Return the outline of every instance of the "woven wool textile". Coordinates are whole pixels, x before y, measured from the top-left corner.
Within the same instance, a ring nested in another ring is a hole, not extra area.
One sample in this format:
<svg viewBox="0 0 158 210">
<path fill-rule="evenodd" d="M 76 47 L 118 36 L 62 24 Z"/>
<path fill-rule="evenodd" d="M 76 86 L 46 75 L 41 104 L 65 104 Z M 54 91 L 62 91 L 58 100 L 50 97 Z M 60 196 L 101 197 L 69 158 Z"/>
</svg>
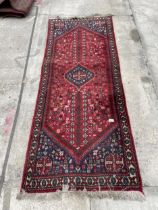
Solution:
<svg viewBox="0 0 158 210">
<path fill-rule="evenodd" d="M 121 77 L 112 21 L 112 17 L 106 17 L 104 18 L 80 19 L 56 20 L 49 20 L 49 28 L 46 48 L 41 75 L 39 90 L 32 126 L 23 177 L 22 185 L 22 189 L 28 192 L 53 192 L 62 190 L 66 184 L 68 190 L 105 191 L 142 191 L 141 179 L 128 115 L 125 100 Z"/>
</svg>

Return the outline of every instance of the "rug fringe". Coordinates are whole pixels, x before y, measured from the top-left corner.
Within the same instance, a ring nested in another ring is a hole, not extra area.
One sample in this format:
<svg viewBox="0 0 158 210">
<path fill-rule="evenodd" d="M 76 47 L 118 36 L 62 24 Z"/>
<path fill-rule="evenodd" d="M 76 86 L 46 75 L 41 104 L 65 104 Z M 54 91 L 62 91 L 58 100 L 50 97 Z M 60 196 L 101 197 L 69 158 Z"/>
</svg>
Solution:
<svg viewBox="0 0 158 210">
<path fill-rule="evenodd" d="M 19 200 L 28 199 L 33 200 L 31 199 L 43 200 L 48 199 L 46 200 L 53 199 L 61 199 L 63 194 L 67 194 L 68 196 L 72 196 L 73 193 L 73 196 L 81 196 L 93 198 L 100 198 L 98 199 L 106 198 L 116 200 L 126 200 L 141 201 L 145 201 L 145 195 L 140 191 L 111 191 L 113 190 L 107 191 L 88 191 L 85 189 L 81 191 L 69 191 L 67 186 L 64 186 L 62 191 L 58 191 L 50 193 L 28 193 L 24 191 L 24 190 L 17 195 L 17 199 Z"/>
<path fill-rule="evenodd" d="M 62 15 L 54 16 L 52 15 L 48 18 L 53 21 L 54 19 L 54 21 L 61 20 L 61 21 L 70 20 L 70 19 L 73 20 L 80 20 L 89 19 L 87 20 L 92 19 L 98 19 L 96 18 L 101 19 L 108 17 L 111 17 L 115 15 L 108 13 L 110 14 L 101 14 L 103 15 L 99 14 L 95 14 L 82 16 L 66 16 Z"/>
</svg>

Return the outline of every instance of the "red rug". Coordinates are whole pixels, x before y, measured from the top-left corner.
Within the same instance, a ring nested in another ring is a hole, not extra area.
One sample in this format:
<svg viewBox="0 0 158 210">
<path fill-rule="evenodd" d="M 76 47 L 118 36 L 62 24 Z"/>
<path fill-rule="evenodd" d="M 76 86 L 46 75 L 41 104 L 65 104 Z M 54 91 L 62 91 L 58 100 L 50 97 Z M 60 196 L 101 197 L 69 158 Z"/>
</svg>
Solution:
<svg viewBox="0 0 158 210">
<path fill-rule="evenodd" d="M 32 5 L 33 1 L 34 0 L 0 0 L 0 15 L 19 16 L 25 16 L 29 11 Z"/>
<path fill-rule="evenodd" d="M 42 70 L 38 96 L 30 137 L 22 183 L 22 189 L 27 192 L 53 192 L 62 190 L 66 184 L 68 190 L 105 191 L 142 191 L 142 184 L 129 120 L 121 78 L 119 63 L 111 17 L 103 18 L 81 19 L 55 20 L 50 20 L 45 55 Z"/>
</svg>

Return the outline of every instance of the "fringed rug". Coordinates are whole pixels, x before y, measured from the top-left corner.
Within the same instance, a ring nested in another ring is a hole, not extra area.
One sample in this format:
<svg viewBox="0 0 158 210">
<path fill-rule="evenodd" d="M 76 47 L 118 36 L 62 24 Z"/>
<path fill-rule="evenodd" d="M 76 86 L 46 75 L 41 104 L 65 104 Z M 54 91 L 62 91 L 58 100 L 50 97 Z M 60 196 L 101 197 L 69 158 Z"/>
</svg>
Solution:
<svg viewBox="0 0 158 210">
<path fill-rule="evenodd" d="M 29 8 L 30 9 L 33 2 L 33 0 L 0 0 L 0 15 L 19 16 L 24 16 L 29 12 Z"/>
<path fill-rule="evenodd" d="M 49 26 L 47 42 L 41 75 L 41 78 L 37 100 L 30 137 L 22 183 L 22 190 L 29 193 L 38 192 L 51 192 L 62 191 L 66 187 L 67 191 L 85 191 L 90 193 L 95 192 L 110 193 L 113 191 L 138 191 L 142 192 L 142 184 L 129 120 L 121 77 L 118 57 L 113 28 L 112 17 L 106 17 L 104 18 L 76 19 L 58 20 L 49 20 Z"/>
</svg>

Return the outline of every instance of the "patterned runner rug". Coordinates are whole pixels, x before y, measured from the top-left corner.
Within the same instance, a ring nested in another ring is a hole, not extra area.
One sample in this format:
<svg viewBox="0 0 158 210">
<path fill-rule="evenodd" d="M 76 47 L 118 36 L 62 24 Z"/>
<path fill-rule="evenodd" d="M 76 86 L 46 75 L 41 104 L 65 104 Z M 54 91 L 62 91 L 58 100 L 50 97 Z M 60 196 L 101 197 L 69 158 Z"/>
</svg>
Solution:
<svg viewBox="0 0 158 210">
<path fill-rule="evenodd" d="M 0 0 L 0 15 L 9 15 L 20 16 L 24 16 L 29 12 L 29 8 L 30 9 L 33 2 L 33 0 Z"/>
<path fill-rule="evenodd" d="M 142 184 L 129 120 L 121 78 L 119 63 L 114 34 L 112 21 L 112 17 L 106 17 L 102 18 L 80 19 L 56 20 L 50 20 L 45 55 L 42 70 L 38 96 L 30 137 L 22 183 L 22 189 L 27 192 L 49 192 L 62 191 L 66 185 L 68 191 L 97 191 L 105 192 L 112 191 L 142 191 Z"/>
</svg>

